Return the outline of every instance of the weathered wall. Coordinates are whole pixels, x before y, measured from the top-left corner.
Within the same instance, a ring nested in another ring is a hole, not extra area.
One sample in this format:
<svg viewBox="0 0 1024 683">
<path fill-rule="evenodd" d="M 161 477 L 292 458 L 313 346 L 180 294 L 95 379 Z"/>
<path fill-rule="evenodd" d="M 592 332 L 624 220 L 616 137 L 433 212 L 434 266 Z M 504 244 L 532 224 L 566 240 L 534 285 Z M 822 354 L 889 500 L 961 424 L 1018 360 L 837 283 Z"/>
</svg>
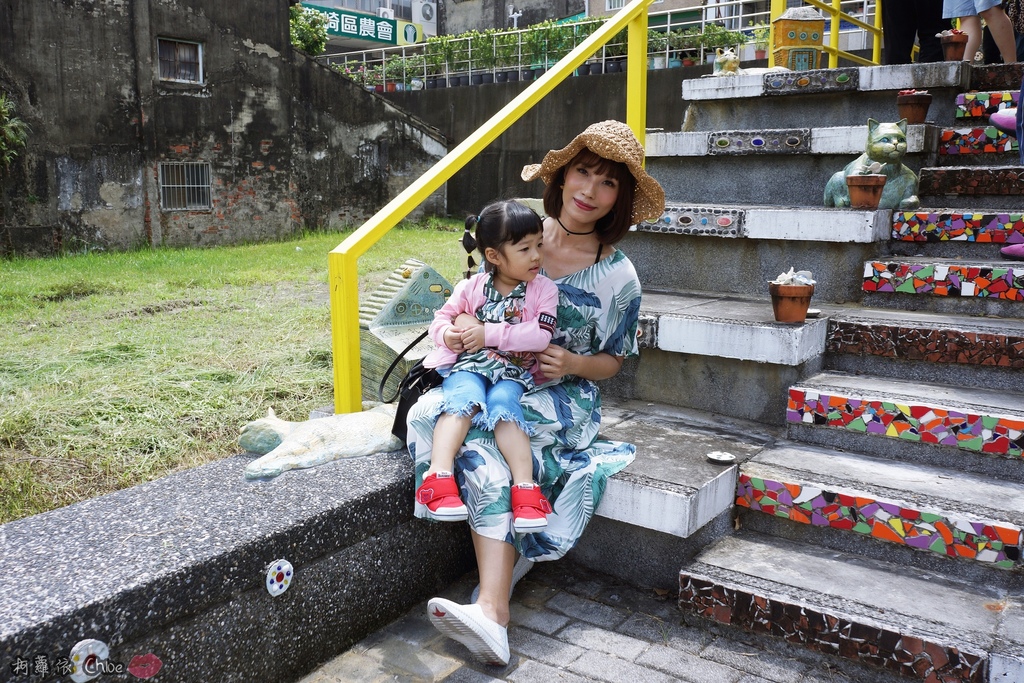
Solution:
<svg viewBox="0 0 1024 683">
<path fill-rule="evenodd" d="M 42 0 L 32 3 L 0 0 L 0 87 L 14 95 L 21 116 L 31 127 L 29 142 L 0 191 L 0 253 L 95 249 L 125 249 L 145 245 L 210 245 L 274 239 L 309 226 L 351 224 L 372 214 L 445 153 L 444 139 L 411 116 L 292 50 L 288 40 L 288 0 L 253 0 L 231 3 L 203 0 Z M 161 161 L 210 162 L 213 210 L 167 212 L 160 207 L 158 167 Z M 203 43 L 203 84 L 169 82 L 158 79 L 157 37 Z M 424 207 L 444 211 L 444 201 L 436 198 Z"/>
<path fill-rule="evenodd" d="M 439 12 L 441 20 L 440 28 L 443 33 L 456 34 L 471 30 L 482 30 L 490 28 L 512 28 L 512 22 L 508 18 L 508 5 L 513 4 L 517 13 L 522 11 L 522 16 L 518 17 L 517 24 L 520 29 L 550 19 L 557 19 L 578 14 L 584 11 L 584 0 L 516 0 L 512 3 L 508 0 L 450 0 L 439 4 Z"/>
</svg>

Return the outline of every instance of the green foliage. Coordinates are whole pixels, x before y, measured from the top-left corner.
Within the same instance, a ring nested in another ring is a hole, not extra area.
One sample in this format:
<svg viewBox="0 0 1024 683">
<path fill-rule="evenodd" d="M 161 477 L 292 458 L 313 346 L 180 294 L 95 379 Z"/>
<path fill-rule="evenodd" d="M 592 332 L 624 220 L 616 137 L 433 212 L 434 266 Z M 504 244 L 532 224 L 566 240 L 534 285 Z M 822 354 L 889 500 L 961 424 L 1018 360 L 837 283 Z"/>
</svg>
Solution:
<svg viewBox="0 0 1024 683">
<path fill-rule="evenodd" d="M 746 37 L 742 32 L 729 30 L 720 24 L 710 23 L 705 25 L 702 37 L 703 46 L 708 50 L 713 50 L 717 48 L 735 47 L 746 42 Z"/>
<path fill-rule="evenodd" d="M 322 54 L 326 48 L 327 36 L 327 21 L 323 14 L 315 10 L 303 7 L 299 2 L 290 6 L 289 26 L 290 30 L 290 41 L 293 46 L 312 56 Z"/>
<path fill-rule="evenodd" d="M 666 32 L 653 29 L 648 29 L 647 37 L 648 49 L 648 54 L 655 55 L 664 55 L 669 47 L 669 37 Z"/>
<path fill-rule="evenodd" d="M 755 46 L 755 49 L 762 50 L 767 49 L 770 36 L 770 25 L 761 22 L 750 27 Z"/>
<path fill-rule="evenodd" d="M 16 104 L 6 93 L 0 92 L 0 179 L 5 174 L 6 170 L 17 156 L 19 149 L 25 146 L 27 139 L 29 128 L 25 123 L 16 116 Z"/>
</svg>

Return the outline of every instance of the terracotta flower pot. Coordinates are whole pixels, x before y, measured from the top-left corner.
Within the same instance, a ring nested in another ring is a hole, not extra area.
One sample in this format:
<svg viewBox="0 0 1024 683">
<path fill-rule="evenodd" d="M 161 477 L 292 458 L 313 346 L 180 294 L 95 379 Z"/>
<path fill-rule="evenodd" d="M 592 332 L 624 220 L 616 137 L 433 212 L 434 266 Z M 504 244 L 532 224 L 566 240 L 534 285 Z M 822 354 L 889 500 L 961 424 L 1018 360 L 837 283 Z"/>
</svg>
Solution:
<svg viewBox="0 0 1024 683">
<path fill-rule="evenodd" d="M 955 34 L 947 36 L 941 36 L 940 41 L 945 61 L 963 61 L 968 38 L 967 34 Z"/>
<path fill-rule="evenodd" d="M 885 174 L 867 174 L 863 175 L 848 175 L 846 179 L 851 202 L 851 208 L 865 210 L 873 210 L 877 209 L 887 178 Z"/>
<path fill-rule="evenodd" d="M 908 124 L 921 124 L 925 122 L 928 110 L 932 99 L 932 95 L 927 93 L 904 95 L 897 95 L 897 102 L 898 114 L 900 118 L 905 118 Z"/>
<path fill-rule="evenodd" d="M 769 282 L 768 284 L 771 297 L 774 316 L 777 322 L 788 323 L 803 323 L 814 291 L 814 285 L 788 285 Z"/>
</svg>

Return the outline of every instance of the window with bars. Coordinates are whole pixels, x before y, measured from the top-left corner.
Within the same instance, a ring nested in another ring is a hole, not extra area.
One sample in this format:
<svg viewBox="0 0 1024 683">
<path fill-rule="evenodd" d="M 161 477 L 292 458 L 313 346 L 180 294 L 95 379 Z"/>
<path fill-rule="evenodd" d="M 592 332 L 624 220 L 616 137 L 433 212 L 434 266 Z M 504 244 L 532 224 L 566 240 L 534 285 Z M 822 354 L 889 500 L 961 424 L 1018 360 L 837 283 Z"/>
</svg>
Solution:
<svg viewBox="0 0 1024 683">
<path fill-rule="evenodd" d="M 210 164 L 206 162 L 164 162 L 159 164 L 159 179 L 161 206 L 162 210 L 207 210 L 212 208 L 211 193 L 211 175 Z"/>
<path fill-rule="evenodd" d="M 618 10 L 623 8 L 625 4 L 625 0 L 606 0 L 606 11 Z"/>
<path fill-rule="evenodd" d="M 164 80 L 191 83 L 203 83 L 202 44 L 198 43 L 172 40 L 168 39 L 158 39 L 159 79 Z"/>
</svg>

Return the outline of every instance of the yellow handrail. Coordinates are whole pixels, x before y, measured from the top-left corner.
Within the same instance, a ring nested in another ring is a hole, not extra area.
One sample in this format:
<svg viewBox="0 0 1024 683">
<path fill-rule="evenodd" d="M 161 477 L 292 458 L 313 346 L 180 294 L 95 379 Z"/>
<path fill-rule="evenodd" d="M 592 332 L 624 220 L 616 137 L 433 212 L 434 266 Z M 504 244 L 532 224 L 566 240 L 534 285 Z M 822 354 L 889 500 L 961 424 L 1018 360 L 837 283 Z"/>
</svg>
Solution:
<svg viewBox="0 0 1024 683">
<path fill-rule="evenodd" d="M 628 26 L 626 121 L 643 146 L 646 120 L 647 39 L 647 8 L 653 0 L 633 0 L 537 80 L 375 214 L 328 255 L 328 269 L 331 316 L 335 413 L 358 412 L 361 408 L 361 389 L 358 308 L 358 258 L 411 211 L 485 148 L 617 33 Z"/>
<path fill-rule="evenodd" d="M 830 15 L 829 44 L 822 47 L 829 56 L 828 68 L 837 68 L 840 56 L 855 63 L 868 66 L 881 64 L 882 8 L 882 0 L 876 0 L 875 6 L 874 25 L 868 24 L 842 11 L 840 7 L 841 0 L 831 0 L 831 4 L 818 0 L 803 0 L 807 4 L 815 7 Z M 865 30 L 873 39 L 872 56 L 870 60 L 839 49 L 839 30 L 842 19 Z M 774 22 L 786 9 L 786 0 L 771 0 L 770 46 L 775 46 L 775 29 Z M 775 66 L 773 50 L 769 55 L 769 66 Z"/>
</svg>

